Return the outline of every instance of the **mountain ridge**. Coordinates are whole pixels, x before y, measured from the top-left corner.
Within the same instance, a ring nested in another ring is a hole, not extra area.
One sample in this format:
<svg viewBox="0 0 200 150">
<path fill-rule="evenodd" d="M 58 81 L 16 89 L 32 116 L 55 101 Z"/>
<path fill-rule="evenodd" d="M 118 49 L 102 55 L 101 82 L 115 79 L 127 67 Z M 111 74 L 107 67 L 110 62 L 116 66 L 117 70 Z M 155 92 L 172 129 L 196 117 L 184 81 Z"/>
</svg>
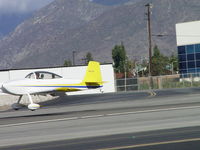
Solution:
<svg viewBox="0 0 200 150">
<path fill-rule="evenodd" d="M 71 59 L 73 51 L 76 51 L 76 61 L 78 65 L 87 52 L 91 52 L 95 60 L 102 62 L 112 62 L 111 55 L 111 51 L 115 44 L 119 44 L 123 42 L 126 48 L 129 59 L 142 59 L 141 57 L 148 57 L 148 44 L 145 12 L 146 12 L 145 4 L 151 2 L 153 3 L 152 14 L 152 32 L 154 35 L 163 34 L 167 36 L 161 37 L 152 36 L 153 45 L 157 44 L 163 53 L 169 55 L 176 52 L 175 24 L 181 22 L 199 20 L 200 16 L 198 16 L 198 6 L 200 6 L 200 2 L 197 0 L 192 0 L 189 2 L 186 0 L 167 0 L 163 1 L 157 0 L 152 1 L 146 0 L 137 1 L 137 2 L 130 1 L 124 4 L 113 6 L 106 6 L 94 3 L 87 0 L 57 0 L 34 14 L 33 18 L 27 20 L 17 27 L 14 32 L 0 41 L 0 68 L 5 69 L 5 68 L 38 67 L 62 65 L 65 59 Z"/>
</svg>

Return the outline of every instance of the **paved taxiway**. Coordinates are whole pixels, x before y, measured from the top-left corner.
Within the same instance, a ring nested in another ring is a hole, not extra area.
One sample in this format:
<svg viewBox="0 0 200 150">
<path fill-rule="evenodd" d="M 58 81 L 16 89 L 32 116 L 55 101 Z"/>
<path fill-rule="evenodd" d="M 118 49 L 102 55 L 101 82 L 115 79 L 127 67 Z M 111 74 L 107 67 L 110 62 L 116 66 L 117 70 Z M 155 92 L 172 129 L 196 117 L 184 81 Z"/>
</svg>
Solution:
<svg viewBox="0 0 200 150">
<path fill-rule="evenodd" d="M 174 150 L 195 150 L 199 149 L 200 145 L 200 140 L 199 136 L 200 132 L 200 127 L 194 127 L 190 128 L 185 128 L 166 130 L 162 130 L 136 133 L 120 134 L 108 136 L 88 138 L 69 140 L 55 141 L 51 142 L 34 144 L 24 145 L 17 146 L 4 148 L 4 150 L 9 150 L 13 149 L 22 150 L 53 150 L 57 149 L 62 150 L 95 150 L 93 149 L 102 150 L 138 150 Z"/>
<path fill-rule="evenodd" d="M 174 136 L 183 138 L 169 139 L 170 135 L 167 140 L 160 141 L 153 137 L 154 141 L 147 141 L 144 143 L 154 143 L 170 141 L 178 141 L 179 145 L 189 142 L 199 142 L 200 134 L 193 134 L 193 130 L 196 129 L 194 133 L 199 133 L 199 128 L 195 127 L 200 125 L 200 99 L 199 88 L 194 88 L 192 89 L 170 90 L 160 91 L 156 91 L 156 97 L 154 92 L 134 92 L 113 94 L 109 94 L 86 96 L 70 96 L 64 99 L 57 100 L 48 104 L 44 103 L 42 108 L 34 112 L 23 110 L 15 112 L 13 111 L 9 111 L 0 113 L 0 145 L 2 149 L 14 149 L 18 145 L 31 143 L 35 143 L 37 144 L 28 148 L 31 149 L 37 149 L 37 146 L 46 145 L 48 146 L 50 141 L 56 141 L 54 145 L 63 147 L 62 141 L 65 140 L 80 139 L 81 142 L 86 138 L 102 136 L 106 136 L 105 139 L 113 135 L 113 137 L 118 137 L 119 142 L 113 142 L 114 144 L 107 147 L 114 147 L 132 145 L 134 143 L 124 143 L 119 140 L 124 135 L 134 135 L 131 137 L 135 137 L 134 133 L 141 134 L 141 132 L 147 132 L 151 131 L 155 134 L 161 132 L 157 130 L 163 130 L 177 128 L 184 128 L 181 133 L 185 131 L 185 127 L 192 127 L 192 130 L 188 131 L 187 134 L 180 136 L 179 132 Z M 103 148 L 107 148 L 105 143 L 110 140 L 104 140 L 100 147 L 96 146 L 99 144 L 93 144 L 92 149 Z M 87 149 L 87 147 L 82 146 L 81 149 Z M 135 143 L 135 145 L 141 144 L 140 141 L 139 143 Z M 5 148 L 10 145 L 15 147 L 11 147 Z M 165 134 L 157 139 L 161 139 Z M 45 144 L 40 144 L 43 142 L 48 142 Z M 165 143 L 169 145 L 174 143 Z M 179 142 L 182 140 L 186 140 L 187 141 Z M 127 149 L 128 147 L 123 147 Z"/>
</svg>

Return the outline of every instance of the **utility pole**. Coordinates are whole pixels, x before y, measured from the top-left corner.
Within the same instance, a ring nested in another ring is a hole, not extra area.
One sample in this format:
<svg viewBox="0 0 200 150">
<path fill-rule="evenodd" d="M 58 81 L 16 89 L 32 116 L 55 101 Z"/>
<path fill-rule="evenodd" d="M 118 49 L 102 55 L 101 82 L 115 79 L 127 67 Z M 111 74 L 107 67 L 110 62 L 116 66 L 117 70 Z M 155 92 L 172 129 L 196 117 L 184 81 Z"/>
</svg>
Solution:
<svg viewBox="0 0 200 150">
<path fill-rule="evenodd" d="M 149 87 L 151 89 L 153 89 L 153 85 L 152 70 L 152 40 L 151 25 L 151 9 L 153 5 L 150 3 L 149 3 L 144 6 L 147 8 L 147 13 L 146 13 L 148 20 L 147 18 L 148 32 L 149 50 L 149 82 L 150 80 L 149 84 L 150 82 Z"/>
<path fill-rule="evenodd" d="M 148 28 L 148 40 L 149 42 L 148 41 L 149 45 L 149 76 L 153 75 L 152 74 L 151 72 L 152 70 L 152 40 L 151 25 L 151 12 L 152 4 L 150 3 L 146 4 L 145 7 L 147 7 L 147 13 L 146 14 L 148 18 L 147 20 Z"/>
<path fill-rule="evenodd" d="M 76 51 L 73 51 L 73 66 L 75 66 L 75 55 Z"/>
</svg>

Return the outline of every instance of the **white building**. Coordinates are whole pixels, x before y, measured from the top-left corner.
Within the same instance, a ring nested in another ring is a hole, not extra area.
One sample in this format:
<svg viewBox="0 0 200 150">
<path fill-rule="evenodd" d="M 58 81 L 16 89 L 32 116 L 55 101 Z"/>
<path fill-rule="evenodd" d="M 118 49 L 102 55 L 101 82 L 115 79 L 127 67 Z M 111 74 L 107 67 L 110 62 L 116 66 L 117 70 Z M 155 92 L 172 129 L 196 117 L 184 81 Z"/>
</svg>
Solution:
<svg viewBox="0 0 200 150">
<path fill-rule="evenodd" d="M 187 78 L 192 75 L 193 76 L 198 76 L 199 73 L 200 75 L 200 21 L 193 21 L 195 22 L 190 22 L 180 23 L 176 24 L 176 33 L 178 52 L 179 66 L 180 74 L 183 76 L 181 77 Z"/>
</svg>

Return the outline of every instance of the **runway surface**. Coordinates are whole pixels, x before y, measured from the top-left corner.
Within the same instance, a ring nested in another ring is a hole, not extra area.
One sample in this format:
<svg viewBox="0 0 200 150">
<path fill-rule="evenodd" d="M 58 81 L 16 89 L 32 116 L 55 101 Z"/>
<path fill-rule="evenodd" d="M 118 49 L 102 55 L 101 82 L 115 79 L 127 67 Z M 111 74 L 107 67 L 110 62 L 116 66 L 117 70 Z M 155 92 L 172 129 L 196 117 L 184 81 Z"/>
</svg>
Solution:
<svg viewBox="0 0 200 150">
<path fill-rule="evenodd" d="M 200 97 L 199 88 L 176 89 L 157 91 L 152 91 L 104 94 L 98 95 L 72 96 L 66 97 L 42 104 L 42 108 L 33 112 L 24 109 L 17 111 L 10 110 L 5 112 L 0 112 L 0 149 L 12 150 L 15 149 L 85 149 L 101 149 L 105 150 L 114 149 L 167 149 L 183 149 L 192 148 L 196 149 L 200 148 Z"/>
<path fill-rule="evenodd" d="M 191 128 L 185 128 L 177 129 L 165 130 L 146 132 L 134 133 L 114 135 L 108 136 L 88 138 L 79 139 L 71 140 L 66 140 L 35 144 L 23 145 L 12 147 L 13 146 L 9 147 L 3 149 L 6 150 L 16 149 L 21 150 L 53 150 L 57 149 L 62 150 L 84 150 L 82 149 L 88 150 L 92 150 L 96 149 L 101 150 L 133 150 L 131 149 L 138 150 L 153 150 L 157 149 L 164 150 L 175 150 L 179 149 L 184 150 L 195 150 L 199 149 L 200 145 L 200 140 L 199 136 L 200 132 L 200 127 L 195 127 Z"/>
</svg>

